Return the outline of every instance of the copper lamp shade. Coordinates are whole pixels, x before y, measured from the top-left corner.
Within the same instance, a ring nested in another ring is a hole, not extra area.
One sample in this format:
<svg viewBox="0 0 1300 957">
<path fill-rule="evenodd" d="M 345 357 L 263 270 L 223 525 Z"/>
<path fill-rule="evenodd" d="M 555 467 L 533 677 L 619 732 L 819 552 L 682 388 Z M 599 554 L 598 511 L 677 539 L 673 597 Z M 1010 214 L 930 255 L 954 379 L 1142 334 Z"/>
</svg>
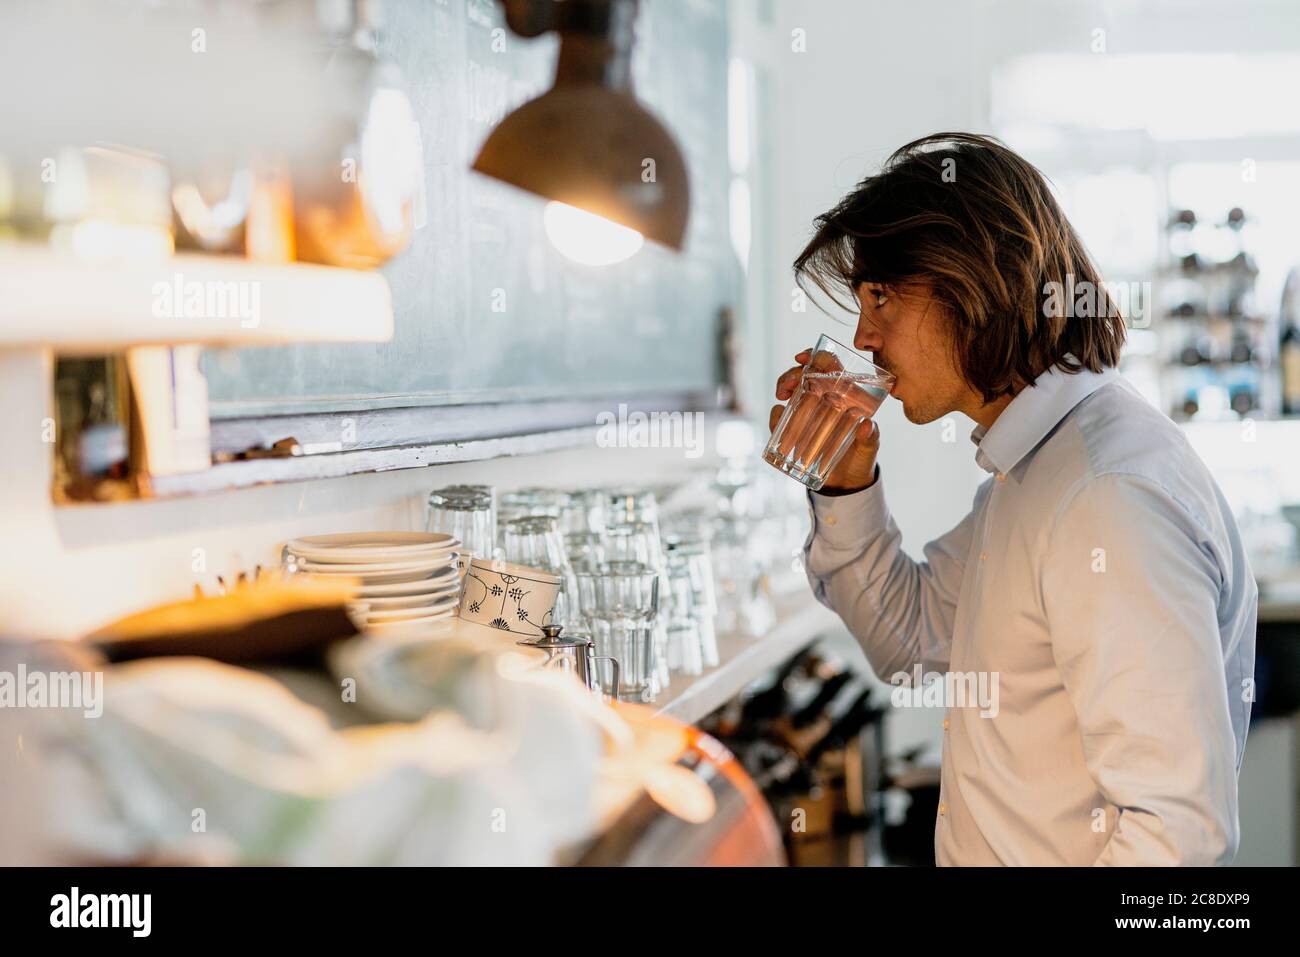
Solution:
<svg viewBox="0 0 1300 957">
<path fill-rule="evenodd" d="M 552 28 L 561 32 L 561 47 L 554 88 L 507 115 L 487 139 L 473 165 L 475 170 L 545 198 L 586 210 L 641 233 L 644 237 L 680 252 L 689 214 L 689 183 L 685 162 L 671 133 L 635 99 L 631 86 L 629 62 L 636 0 L 543 0 L 539 3 L 506 3 L 507 19 L 514 32 L 530 37 Z"/>
</svg>

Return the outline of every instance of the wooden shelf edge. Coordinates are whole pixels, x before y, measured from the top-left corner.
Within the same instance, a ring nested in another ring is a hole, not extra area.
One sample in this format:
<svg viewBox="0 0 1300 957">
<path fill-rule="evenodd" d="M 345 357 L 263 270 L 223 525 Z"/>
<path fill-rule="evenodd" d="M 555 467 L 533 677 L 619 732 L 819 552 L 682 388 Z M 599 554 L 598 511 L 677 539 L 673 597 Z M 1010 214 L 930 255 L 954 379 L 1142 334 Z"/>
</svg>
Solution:
<svg viewBox="0 0 1300 957">
<path fill-rule="evenodd" d="M 165 498 L 215 493 L 267 484 L 335 478 L 358 474 L 381 472 L 565 450 L 595 443 L 596 427 L 581 427 L 537 433 L 457 442 L 264 459 L 220 464 L 200 472 L 153 478 L 150 498 Z"/>
</svg>

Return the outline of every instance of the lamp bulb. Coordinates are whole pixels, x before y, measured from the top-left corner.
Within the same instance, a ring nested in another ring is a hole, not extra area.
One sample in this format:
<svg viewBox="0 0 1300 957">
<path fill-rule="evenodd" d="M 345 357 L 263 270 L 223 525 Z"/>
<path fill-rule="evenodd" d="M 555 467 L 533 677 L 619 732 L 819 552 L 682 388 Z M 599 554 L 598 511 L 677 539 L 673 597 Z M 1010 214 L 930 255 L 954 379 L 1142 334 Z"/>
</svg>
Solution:
<svg viewBox="0 0 1300 957">
<path fill-rule="evenodd" d="M 628 259 L 640 249 L 644 241 L 641 233 L 593 213 L 561 202 L 550 201 L 544 209 L 544 224 L 550 242 L 566 257 L 578 263 L 597 266 L 610 265 Z"/>
</svg>

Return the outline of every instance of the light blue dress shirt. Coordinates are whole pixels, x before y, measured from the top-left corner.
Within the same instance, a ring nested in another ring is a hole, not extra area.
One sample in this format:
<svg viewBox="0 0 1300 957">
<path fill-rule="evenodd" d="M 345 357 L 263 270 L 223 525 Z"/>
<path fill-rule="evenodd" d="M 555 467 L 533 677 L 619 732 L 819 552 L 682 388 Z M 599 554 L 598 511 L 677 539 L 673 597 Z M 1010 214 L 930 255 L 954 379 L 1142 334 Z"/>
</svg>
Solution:
<svg viewBox="0 0 1300 957">
<path fill-rule="evenodd" d="M 1211 865 L 1231 861 L 1239 842 L 1237 783 L 1251 710 L 1258 591 L 1231 512 L 1212 477 L 1177 427 L 1112 369 L 1100 373 L 1048 371 L 1014 398 L 990 429 L 976 428 L 977 462 L 993 475 L 977 489 L 972 510 L 953 530 L 925 546 L 920 563 L 903 552 L 880 478 L 867 490 L 839 497 L 810 493 L 813 526 L 804 553 L 815 595 L 843 619 L 880 677 L 898 683 L 905 672 L 918 702 L 947 707 L 935 852 L 940 865 Z M 905 474 L 907 462 L 888 462 L 894 474 Z"/>
</svg>

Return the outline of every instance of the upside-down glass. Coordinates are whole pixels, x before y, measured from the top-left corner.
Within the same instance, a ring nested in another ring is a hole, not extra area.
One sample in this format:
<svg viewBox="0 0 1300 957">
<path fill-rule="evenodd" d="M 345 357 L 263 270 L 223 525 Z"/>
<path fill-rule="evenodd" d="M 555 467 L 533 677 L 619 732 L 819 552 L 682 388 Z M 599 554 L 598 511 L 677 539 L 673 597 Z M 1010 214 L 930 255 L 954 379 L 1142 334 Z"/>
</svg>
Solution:
<svg viewBox="0 0 1300 957">
<path fill-rule="evenodd" d="M 568 501 L 568 493 L 559 490 L 534 487 L 518 489 L 503 493 L 499 499 L 498 534 L 498 547 L 505 549 L 504 537 L 507 524 L 514 519 L 531 516 L 544 515 L 551 516 L 559 520 Z"/>
<path fill-rule="evenodd" d="M 673 609 L 682 604 L 696 627 L 696 642 L 699 649 L 698 658 L 701 669 L 715 667 L 720 663 L 715 628 L 715 621 L 718 610 L 710 545 L 702 535 L 680 533 L 664 537 L 664 543 L 668 572 L 673 584 Z M 686 647 L 682 670 L 690 675 L 699 671 L 690 671 L 690 663 L 694 658 L 694 647 Z M 684 596 L 679 600 L 678 578 L 685 578 L 687 585 Z"/>
<path fill-rule="evenodd" d="M 636 561 L 656 567 L 663 565 L 663 556 L 660 535 L 656 526 L 645 522 L 626 522 L 610 526 L 605 530 L 604 549 L 610 561 Z"/>
<path fill-rule="evenodd" d="M 426 519 L 426 531 L 451 534 L 463 543 L 465 555 L 461 567 L 467 567 L 469 557 L 491 559 L 496 536 L 493 504 L 491 492 L 478 487 L 452 486 L 433 491 L 429 496 Z"/>
<path fill-rule="evenodd" d="M 571 490 L 561 516 L 561 528 L 566 535 L 587 533 L 600 534 L 605 526 L 605 506 L 606 492 L 602 489 Z"/>
<path fill-rule="evenodd" d="M 764 635 L 774 622 L 775 615 L 762 566 L 756 557 L 752 522 L 734 515 L 723 515 L 718 518 L 711 544 L 715 576 L 717 606 L 716 627 L 719 632 L 756 637 Z"/>
<path fill-rule="evenodd" d="M 552 619 L 555 624 L 570 627 L 576 622 L 577 609 L 576 602 L 577 589 L 572 567 L 569 562 L 563 537 L 560 532 L 557 518 L 549 515 L 530 515 L 505 522 L 503 544 L 506 561 L 546 571 L 561 577 L 560 592 Z"/>
<path fill-rule="evenodd" d="M 510 519 L 532 515 L 549 515 L 559 519 L 568 504 L 569 494 L 561 490 L 535 487 L 529 487 L 510 491 L 502 494 L 500 498 L 500 505 L 503 518 Z"/>
<path fill-rule="evenodd" d="M 609 562 L 577 574 L 583 617 L 589 622 L 598 655 L 612 657 L 619 661 L 621 672 L 621 695 L 625 700 L 651 701 L 657 693 L 657 650 L 653 635 L 659 604 L 659 572 L 652 567 L 636 562 Z"/>
<path fill-rule="evenodd" d="M 689 570 L 685 562 L 680 560 L 670 560 L 667 569 L 668 586 L 671 598 L 668 604 L 667 641 L 668 652 L 672 659 L 670 663 L 673 671 L 690 676 L 701 675 L 705 667 L 699 620 L 694 610 L 694 599 Z"/>
<path fill-rule="evenodd" d="M 629 561 L 638 562 L 656 569 L 660 576 L 659 595 L 662 610 L 666 611 L 671 601 L 660 534 L 656 520 L 629 520 L 608 525 L 605 531 L 604 546 L 605 554 L 610 561 Z M 657 650 L 658 683 L 661 689 L 667 687 L 671 680 L 671 671 L 680 658 L 675 649 L 669 645 L 668 616 L 665 612 L 655 619 L 654 634 Z M 631 515 L 633 509 L 619 509 L 614 512 L 621 516 Z M 643 515 L 647 514 L 644 500 L 635 509 Z M 651 508 L 657 514 L 653 493 L 645 493 L 650 495 Z M 632 495 L 625 500 L 630 503 Z"/>
<path fill-rule="evenodd" d="M 592 532 L 576 532 L 564 535 L 566 552 L 571 566 L 576 570 L 605 562 L 607 558 L 603 538 L 600 534 Z"/>
<path fill-rule="evenodd" d="M 437 491 L 448 492 L 475 494 L 488 500 L 490 508 L 490 527 L 495 541 L 498 531 L 499 522 L 497 500 L 497 494 L 495 486 L 483 484 L 454 484 Z"/>
<path fill-rule="evenodd" d="M 799 382 L 763 453 L 766 462 L 815 491 L 823 487 L 829 475 L 850 447 L 860 425 L 873 415 L 893 387 L 895 377 L 829 336 L 821 335 Z"/>
<path fill-rule="evenodd" d="M 654 525 L 657 533 L 658 529 L 658 500 L 653 490 L 642 488 L 623 488 L 606 490 L 604 508 L 606 525 L 611 526 L 633 522 L 644 522 Z"/>
</svg>

